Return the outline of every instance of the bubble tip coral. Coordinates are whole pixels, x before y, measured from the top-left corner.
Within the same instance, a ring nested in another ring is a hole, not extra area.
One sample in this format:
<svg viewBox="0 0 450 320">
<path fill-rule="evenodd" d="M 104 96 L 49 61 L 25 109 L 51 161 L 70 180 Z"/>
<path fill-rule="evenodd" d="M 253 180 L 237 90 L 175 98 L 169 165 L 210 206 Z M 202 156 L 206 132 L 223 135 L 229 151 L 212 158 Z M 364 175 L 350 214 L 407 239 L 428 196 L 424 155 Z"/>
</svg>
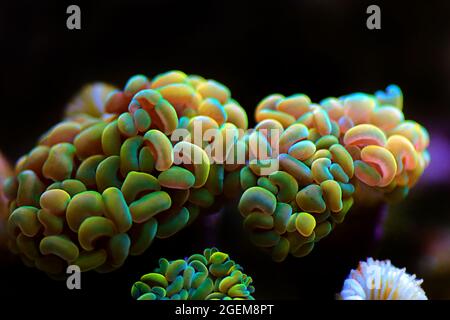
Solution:
<svg viewBox="0 0 450 320">
<path fill-rule="evenodd" d="M 270 252 L 275 261 L 283 261 L 289 253 L 297 257 L 305 256 L 313 249 L 314 243 L 327 236 L 343 219 L 363 189 L 384 194 L 389 200 L 402 198 L 417 181 L 430 160 L 425 151 L 430 139 L 425 129 L 415 122 L 403 120 L 401 91 L 393 85 L 375 96 L 361 93 L 326 99 L 315 105 L 304 93 L 287 97 L 277 94 L 263 99 L 256 108 L 257 130 L 241 133 L 249 126 L 246 112 L 231 96 L 230 90 L 218 82 L 178 71 L 169 71 L 150 79 L 143 75 L 132 76 L 121 91 L 106 84 L 96 84 L 85 87 L 68 106 L 66 119 L 49 130 L 39 141 L 37 146 L 16 162 L 16 175 L 4 186 L 10 201 L 9 229 L 11 250 L 22 254 L 28 265 L 34 265 L 49 272 L 61 270 L 65 264 L 79 264 L 83 270 L 95 269 L 102 272 L 120 267 L 128 256 L 142 254 L 156 238 L 170 237 L 195 220 L 201 210 L 212 206 L 217 195 L 232 197 L 243 191 L 239 206 L 252 242 Z M 212 143 L 222 140 L 198 140 L 197 126 L 202 130 L 213 129 L 221 137 L 231 133 L 233 144 L 219 145 L 226 155 L 211 157 L 207 152 Z M 280 155 L 270 149 L 275 137 L 264 133 L 265 128 L 280 130 Z M 266 158 L 248 159 L 259 152 L 252 147 L 260 141 L 267 152 Z M 245 162 L 239 163 L 237 153 L 243 150 Z M 275 162 L 280 165 L 277 172 L 269 171 Z M 178 136 L 177 128 L 187 134 Z M 202 160 L 192 164 L 193 158 Z M 367 188 L 356 188 L 363 183 Z"/>
<path fill-rule="evenodd" d="M 221 252 L 216 248 L 206 248 L 202 254 L 194 254 L 187 258 L 170 261 L 164 258 L 159 259 L 159 267 L 155 269 L 153 273 L 149 273 L 142 276 L 140 280 L 133 284 L 131 294 L 134 299 L 141 300 L 230 300 L 234 299 L 241 300 L 253 300 L 252 294 L 254 290 L 252 278 L 243 273 L 242 267 L 234 262 L 226 253 Z"/>
<path fill-rule="evenodd" d="M 400 269 L 392 265 L 390 260 L 379 261 L 369 257 L 366 261 L 360 262 L 358 268 L 351 271 L 348 277 L 345 281 L 342 290 L 338 296 L 339 299 L 348 300 L 427 300 L 427 296 L 421 286 L 423 280 L 416 279 L 416 275 L 411 275 L 407 273 L 405 268 Z"/>
</svg>

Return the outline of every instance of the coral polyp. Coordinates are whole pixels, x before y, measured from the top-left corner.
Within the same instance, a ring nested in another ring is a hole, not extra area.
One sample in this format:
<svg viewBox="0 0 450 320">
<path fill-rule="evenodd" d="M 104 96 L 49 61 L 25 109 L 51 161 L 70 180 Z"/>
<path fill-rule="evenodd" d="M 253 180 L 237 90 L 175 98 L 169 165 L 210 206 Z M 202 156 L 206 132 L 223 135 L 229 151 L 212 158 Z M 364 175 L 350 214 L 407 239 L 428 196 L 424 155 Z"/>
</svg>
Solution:
<svg viewBox="0 0 450 320">
<path fill-rule="evenodd" d="M 404 268 L 400 269 L 392 265 L 389 260 L 379 261 L 368 257 L 367 261 L 360 262 L 357 270 L 351 270 L 350 274 L 344 283 L 343 289 L 340 293 L 339 298 L 346 300 L 427 300 L 427 296 L 421 286 L 423 280 L 418 280 L 415 275 L 408 274 Z"/>
<path fill-rule="evenodd" d="M 140 280 L 134 283 L 131 290 L 131 294 L 134 299 L 141 300 L 253 300 L 252 295 L 254 291 L 252 284 L 252 278 L 243 273 L 242 267 L 234 262 L 226 253 L 221 252 L 216 248 L 210 248 L 204 250 L 203 254 L 194 254 L 187 258 L 172 261 L 162 258 L 159 261 L 159 267 L 155 269 L 153 273 L 149 273 L 142 276 Z"/>
<path fill-rule="evenodd" d="M 98 82 L 96 83 L 90 84 L 83 87 L 80 91 L 68 104 L 65 109 L 65 115 L 69 118 L 76 118 L 76 116 L 81 114 L 88 115 L 93 117 L 100 118 L 106 115 L 105 110 L 105 104 L 110 94 L 117 89 L 113 86 L 105 83 Z"/>
<path fill-rule="evenodd" d="M 267 251 L 275 261 L 283 261 L 290 254 L 300 258 L 310 253 L 316 242 L 330 234 L 336 225 L 342 222 L 355 201 L 364 201 L 369 198 L 379 201 L 398 201 L 405 197 L 411 187 L 417 182 L 430 160 L 427 150 L 429 139 L 427 131 L 414 121 L 404 119 L 401 92 L 396 85 L 374 95 L 357 93 L 313 103 L 304 93 L 287 97 L 277 94 L 270 95 L 259 103 L 255 110 L 256 125 L 254 130 L 248 130 L 247 112 L 231 97 L 230 89 L 218 82 L 178 71 L 170 71 L 150 79 L 143 75 L 132 76 L 121 91 L 103 83 L 86 86 L 70 103 L 66 110 L 66 118 L 41 137 L 36 147 L 17 161 L 14 176 L 5 182 L 5 193 L 9 200 L 8 230 L 10 247 L 13 252 L 20 254 L 25 263 L 51 273 L 60 274 L 68 264 L 76 264 L 84 271 L 94 269 L 102 273 L 119 268 L 129 255 L 140 255 L 148 249 L 155 238 L 169 238 L 193 222 L 201 212 L 216 205 L 222 206 L 226 201 L 215 202 L 216 196 L 240 197 L 239 208 L 252 242 Z"/>
</svg>

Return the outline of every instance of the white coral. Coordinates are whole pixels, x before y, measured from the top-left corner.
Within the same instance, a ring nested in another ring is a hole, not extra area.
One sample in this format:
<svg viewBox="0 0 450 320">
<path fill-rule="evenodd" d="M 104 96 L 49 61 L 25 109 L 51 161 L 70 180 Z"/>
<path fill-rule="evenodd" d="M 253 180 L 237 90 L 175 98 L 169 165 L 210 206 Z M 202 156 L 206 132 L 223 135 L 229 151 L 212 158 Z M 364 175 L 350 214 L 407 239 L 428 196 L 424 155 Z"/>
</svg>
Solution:
<svg viewBox="0 0 450 320">
<path fill-rule="evenodd" d="M 350 274 L 344 283 L 340 296 L 344 300 L 427 300 L 427 296 L 421 286 L 423 280 L 418 280 L 415 275 L 406 274 L 406 269 L 400 269 L 393 266 L 389 260 L 379 261 L 368 257 L 367 262 L 360 262 L 357 270 L 351 270 Z"/>
</svg>

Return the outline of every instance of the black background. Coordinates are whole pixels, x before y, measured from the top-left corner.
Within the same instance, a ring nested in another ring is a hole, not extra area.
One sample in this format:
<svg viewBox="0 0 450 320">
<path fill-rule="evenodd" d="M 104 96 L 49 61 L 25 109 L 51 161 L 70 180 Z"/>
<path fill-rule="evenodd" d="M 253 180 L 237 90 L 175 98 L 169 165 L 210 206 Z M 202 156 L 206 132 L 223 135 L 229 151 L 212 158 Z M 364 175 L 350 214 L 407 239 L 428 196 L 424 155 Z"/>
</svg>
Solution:
<svg viewBox="0 0 450 320">
<path fill-rule="evenodd" d="M 215 79 L 227 85 L 232 90 L 232 96 L 246 108 L 250 119 L 257 103 L 268 94 L 277 92 L 287 95 L 299 92 L 306 93 L 315 101 L 356 91 L 373 92 L 395 82 L 401 87 L 405 96 L 404 115 L 425 125 L 432 132 L 438 130 L 449 136 L 448 118 L 450 111 L 450 2 L 444 1 L 299 1 L 246 2 L 242 1 L 146 1 L 28 1 L 2 1 L 0 5 L 0 72 L 1 78 L 0 148 L 12 162 L 33 147 L 39 135 L 61 119 L 64 105 L 83 84 L 94 81 L 106 81 L 121 87 L 132 74 L 141 73 L 151 76 L 168 70 L 177 69 Z M 387 244 L 387 250 L 373 242 L 372 230 L 380 208 L 359 210 L 365 215 L 357 215 L 316 247 L 308 258 L 300 259 L 289 258 L 284 264 L 276 264 L 252 247 L 241 231 L 237 212 L 232 205 L 222 215 L 222 223 L 211 226 L 207 217 L 201 220 L 197 225 L 168 240 L 158 241 L 141 257 L 129 259 L 125 267 L 111 274 L 103 275 L 88 273 L 83 278 L 83 291 L 69 292 L 64 283 L 50 280 L 41 273 L 17 264 L 2 268 L 2 295 L 21 296 L 24 286 L 37 287 L 42 295 L 50 297 L 76 297 L 94 299 L 108 295 L 128 299 L 130 286 L 141 274 L 152 271 L 160 255 L 172 259 L 190 255 L 210 245 L 216 245 L 231 254 L 255 280 L 256 298 L 286 298 L 333 299 L 350 269 L 356 267 L 359 260 L 389 252 L 389 257 L 414 272 L 414 266 L 408 267 L 408 261 L 414 261 L 414 246 L 409 257 Z M 438 209 L 448 190 L 448 185 L 434 187 L 432 195 L 419 187 L 406 201 L 428 211 Z M 81 8 L 82 30 L 67 30 L 66 25 L 68 4 L 78 4 Z M 381 8 L 382 30 L 367 30 L 366 25 L 368 4 L 378 4 Z M 448 204 L 441 210 L 448 211 Z M 435 298 L 443 297 L 436 292 Z"/>
</svg>

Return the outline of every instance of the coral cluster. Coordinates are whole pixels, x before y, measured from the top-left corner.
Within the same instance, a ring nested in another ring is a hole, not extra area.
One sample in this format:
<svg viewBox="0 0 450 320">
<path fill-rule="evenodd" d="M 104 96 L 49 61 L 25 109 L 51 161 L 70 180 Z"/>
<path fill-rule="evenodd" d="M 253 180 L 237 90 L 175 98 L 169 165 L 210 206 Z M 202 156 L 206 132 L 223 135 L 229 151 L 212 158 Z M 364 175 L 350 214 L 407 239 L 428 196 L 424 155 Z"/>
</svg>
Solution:
<svg viewBox="0 0 450 320">
<path fill-rule="evenodd" d="M 8 224 L 10 248 L 21 256 L 25 263 L 52 273 L 60 273 L 67 264 L 77 264 L 83 271 L 92 269 L 105 272 L 121 267 L 128 255 L 141 255 L 156 238 L 170 237 L 195 220 L 201 209 L 213 207 L 216 196 L 236 197 L 240 195 L 239 207 L 252 242 L 268 251 L 276 261 L 283 261 L 289 253 L 299 257 L 309 253 L 317 241 L 329 234 L 336 224 L 341 223 L 354 201 L 366 194 L 382 199 L 401 199 L 417 181 L 429 161 L 426 149 L 429 140 L 426 130 L 417 123 L 403 120 L 401 91 L 395 85 L 374 95 L 357 93 L 337 98 L 328 98 L 315 105 L 304 93 L 291 96 L 271 95 L 260 102 L 255 113 L 257 124 L 254 130 L 248 130 L 247 112 L 231 97 L 229 89 L 218 82 L 178 71 L 171 71 L 150 79 L 142 75 L 132 76 L 121 91 L 103 83 L 87 86 L 70 104 L 64 121 L 51 128 L 39 141 L 35 148 L 17 161 L 14 177 L 5 182 L 5 192 L 10 202 Z"/>
<path fill-rule="evenodd" d="M 307 95 L 297 94 L 287 97 L 277 94 L 271 95 L 262 100 L 256 108 L 255 117 L 257 122 L 256 133 L 262 128 L 281 132 L 274 145 L 274 136 L 267 136 L 267 130 L 259 135 L 269 153 L 265 159 L 258 158 L 240 171 L 241 185 L 245 191 L 240 200 L 239 208 L 245 219 L 244 224 L 250 231 L 252 242 L 270 252 L 275 260 L 280 261 L 285 259 L 289 252 L 295 256 L 304 256 L 312 250 L 315 242 L 328 235 L 335 225 L 341 223 L 354 201 L 398 201 L 405 197 L 410 189 L 418 180 L 430 160 L 426 149 L 429 143 L 428 133 L 422 126 L 412 120 L 405 120 L 402 111 L 402 93 L 398 87 L 390 85 L 385 92 L 378 92 L 374 95 L 355 93 L 337 98 L 327 98 L 317 104 L 311 102 Z M 274 161 L 279 164 L 279 170 L 272 172 L 266 169 L 263 175 L 261 168 Z"/>
<path fill-rule="evenodd" d="M 156 268 L 153 273 L 149 273 L 142 276 L 140 280 L 134 283 L 131 290 L 131 294 L 134 299 L 141 300 L 253 300 L 251 294 L 255 291 L 252 285 L 252 278 L 243 273 L 242 267 L 229 258 L 228 254 L 219 251 L 215 248 L 208 249 L 204 250 L 203 254 L 193 254 L 188 258 L 170 261 L 164 258 L 159 260 L 159 268 Z"/>
<path fill-rule="evenodd" d="M 30 152 L 18 160 L 15 170 L 17 175 L 5 182 L 5 192 L 10 201 L 8 225 L 11 250 L 20 254 L 24 262 L 52 274 L 58 274 L 69 264 L 76 264 L 84 271 L 93 269 L 104 273 L 121 266 L 128 255 L 139 255 L 147 249 L 155 238 L 168 238 L 189 224 L 198 216 L 200 209 L 213 205 L 215 195 L 222 194 L 226 165 L 211 164 L 206 152 L 187 137 L 180 141 L 171 135 L 178 128 L 188 135 L 195 135 L 194 127 L 213 127 L 227 133 L 247 128 L 246 112 L 230 97 L 229 89 L 217 82 L 178 72 L 168 72 L 150 80 L 141 75 L 130 78 L 123 90 L 113 91 L 106 97 L 111 88 L 106 85 L 87 86 L 70 104 L 67 119 L 50 129 Z"/>
</svg>

